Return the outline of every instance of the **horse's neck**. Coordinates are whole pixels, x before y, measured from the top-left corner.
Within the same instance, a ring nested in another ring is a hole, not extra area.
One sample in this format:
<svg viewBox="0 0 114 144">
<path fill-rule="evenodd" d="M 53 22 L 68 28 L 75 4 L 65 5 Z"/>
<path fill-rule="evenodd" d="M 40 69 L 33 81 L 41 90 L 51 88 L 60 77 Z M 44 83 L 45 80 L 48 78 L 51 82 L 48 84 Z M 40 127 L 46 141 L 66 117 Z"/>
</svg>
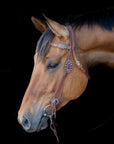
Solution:
<svg viewBox="0 0 114 144">
<path fill-rule="evenodd" d="M 78 56 L 83 64 L 88 66 L 88 67 L 92 65 L 99 64 L 97 63 L 102 63 L 114 68 L 114 28 L 110 31 L 102 28 L 99 26 L 93 26 L 89 28 L 88 28 L 87 24 L 80 29 L 75 31 L 76 37 L 76 51 L 78 54 Z"/>
</svg>

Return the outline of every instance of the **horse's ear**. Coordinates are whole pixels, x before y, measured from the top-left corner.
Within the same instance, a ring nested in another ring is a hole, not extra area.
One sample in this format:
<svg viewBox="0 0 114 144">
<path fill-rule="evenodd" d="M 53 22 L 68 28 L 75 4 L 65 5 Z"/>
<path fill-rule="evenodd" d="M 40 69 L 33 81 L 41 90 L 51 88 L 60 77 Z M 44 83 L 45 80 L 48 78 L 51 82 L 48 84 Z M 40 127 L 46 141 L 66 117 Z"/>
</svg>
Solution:
<svg viewBox="0 0 114 144">
<path fill-rule="evenodd" d="M 67 38 L 69 35 L 69 33 L 66 27 L 65 26 L 58 23 L 50 19 L 44 15 L 44 16 L 49 27 L 53 32 L 54 34 L 60 38 L 63 38 L 61 37 Z"/>
<path fill-rule="evenodd" d="M 42 33 L 46 30 L 48 26 L 47 25 L 46 23 L 32 16 L 31 19 L 36 29 L 40 31 Z"/>
</svg>

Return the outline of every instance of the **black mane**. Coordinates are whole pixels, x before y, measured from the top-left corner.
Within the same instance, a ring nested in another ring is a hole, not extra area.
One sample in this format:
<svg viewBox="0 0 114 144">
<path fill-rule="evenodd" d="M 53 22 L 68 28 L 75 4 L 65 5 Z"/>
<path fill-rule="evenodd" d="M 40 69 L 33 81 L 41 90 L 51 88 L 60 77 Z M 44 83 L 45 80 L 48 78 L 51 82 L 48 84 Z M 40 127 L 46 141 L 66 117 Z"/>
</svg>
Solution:
<svg viewBox="0 0 114 144">
<path fill-rule="evenodd" d="M 88 12 L 78 16 L 74 16 L 70 18 L 69 19 L 69 23 L 74 25 L 75 28 L 80 27 L 81 27 L 85 24 L 88 24 L 88 27 L 93 25 L 95 24 L 99 25 L 103 28 L 107 29 L 108 30 L 112 30 L 112 29 L 114 26 L 114 8 L 109 8 L 105 9 L 99 10 L 92 12 Z"/>
</svg>

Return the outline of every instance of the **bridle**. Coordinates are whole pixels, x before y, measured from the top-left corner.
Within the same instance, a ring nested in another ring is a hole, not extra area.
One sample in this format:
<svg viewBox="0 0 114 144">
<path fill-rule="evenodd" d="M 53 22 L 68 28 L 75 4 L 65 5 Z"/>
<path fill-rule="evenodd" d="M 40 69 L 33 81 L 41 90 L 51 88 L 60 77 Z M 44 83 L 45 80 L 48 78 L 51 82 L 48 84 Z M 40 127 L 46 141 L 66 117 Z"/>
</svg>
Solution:
<svg viewBox="0 0 114 144">
<path fill-rule="evenodd" d="M 68 45 L 53 43 L 52 43 L 49 45 L 63 49 L 67 49 L 69 50 L 68 54 L 68 58 L 65 63 L 65 71 L 61 80 L 52 98 L 51 103 L 52 104 L 48 105 L 44 108 L 44 115 L 45 117 L 49 117 L 50 119 L 50 127 L 54 133 L 56 137 L 58 142 L 59 142 L 59 140 L 55 126 L 53 122 L 53 119 L 56 119 L 56 106 L 59 102 L 59 98 L 61 97 L 62 92 L 65 80 L 68 74 L 72 71 L 73 65 L 72 60 L 71 62 L 71 58 L 72 54 L 76 64 L 81 71 L 89 78 L 90 78 L 88 74 L 81 64 L 79 60 L 78 62 L 78 60 L 75 53 L 74 46 L 75 48 L 75 43 L 73 30 L 71 26 L 69 25 L 67 26 L 66 26 L 69 32 L 70 38 L 70 43 L 69 47 Z M 48 108 L 50 107 L 52 111 L 51 110 L 51 114 L 48 113 Z"/>
</svg>

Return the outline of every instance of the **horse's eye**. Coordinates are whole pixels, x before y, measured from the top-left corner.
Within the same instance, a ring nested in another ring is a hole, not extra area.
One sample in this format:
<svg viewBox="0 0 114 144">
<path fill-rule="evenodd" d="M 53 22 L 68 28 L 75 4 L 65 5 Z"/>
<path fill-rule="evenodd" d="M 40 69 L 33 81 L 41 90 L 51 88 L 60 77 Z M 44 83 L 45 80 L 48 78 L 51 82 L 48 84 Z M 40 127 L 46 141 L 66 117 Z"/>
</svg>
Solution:
<svg viewBox="0 0 114 144">
<path fill-rule="evenodd" d="M 58 65 L 58 63 L 51 62 L 47 64 L 47 69 L 55 69 Z"/>
</svg>

